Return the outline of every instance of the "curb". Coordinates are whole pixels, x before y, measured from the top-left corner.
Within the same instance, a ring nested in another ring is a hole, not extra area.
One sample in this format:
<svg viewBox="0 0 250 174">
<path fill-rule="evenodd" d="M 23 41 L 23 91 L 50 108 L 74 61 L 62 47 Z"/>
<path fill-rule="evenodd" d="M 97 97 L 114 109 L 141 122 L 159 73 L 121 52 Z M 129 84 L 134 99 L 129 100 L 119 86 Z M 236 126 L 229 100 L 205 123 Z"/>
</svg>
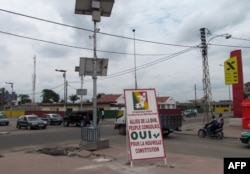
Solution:
<svg viewBox="0 0 250 174">
<path fill-rule="evenodd" d="M 180 131 L 181 132 L 174 132 L 174 134 L 179 134 L 193 136 L 197 136 L 198 138 L 198 135 L 193 133 L 184 133 Z M 239 140 L 240 138 L 241 137 L 236 137 L 224 136 L 223 139 L 226 139 L 224 138 L 228 139 L 232 139 Z M 204 138 L 205 138 L 205 137 L 204 136 Z"/>
<path fill-rule="evenodd" d="M 9 132 L 0 132 L 0 135 L 4 135 L 9 134 Z"/>
</svg>

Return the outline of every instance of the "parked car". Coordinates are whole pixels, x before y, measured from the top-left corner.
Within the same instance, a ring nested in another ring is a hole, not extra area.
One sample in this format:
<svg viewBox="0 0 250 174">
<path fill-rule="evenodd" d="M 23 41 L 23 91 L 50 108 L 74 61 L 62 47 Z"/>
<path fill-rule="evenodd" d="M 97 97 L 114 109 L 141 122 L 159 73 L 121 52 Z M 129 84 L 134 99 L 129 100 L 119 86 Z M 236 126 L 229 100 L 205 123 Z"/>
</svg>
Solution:
<svg viewBox="0 0 250 174">
<path fill-rule="evenodd" d="M 23 127 L 29 129 L 46 129 L 47 126 L 47 122 L 38 117 L 39 116 L 33 115 L 26 115 L 19 117 L 17 120 L 16 128 L 21 129 Z"/>
<path fill-rule="evenodd" d="M 5 126 L 9 125 L 9 120 L 5 115 L 1 113 L 0 116 L 0 125 L 7 125 Z"/>
<path fill-rule="evenodd" d="M 64 117 L 63 121 L 63 125 L 66 127 L 70 126 L 71 125 L 84 127 L 88 125 L 91 125 L 93 120 L 93 111 L 91 110 L 85 110 L 83 111 L 73 111 L 68 115 Z M 99 122 L 99 116 L 97 119 L 97 125 Z"/>
<path fill-rule="evenodd" d="M 198 113 L 197 112 L 195 109 L 187 109 L 189 110 L 185 110 L 183 113 L 185 117 L 196 117 Z"/>
<path fill-rule="evenodd" d="M 248 132 L 242 132 L 241 135 L 240 139 L 242 143 L 247 144 L 248 144 L 248 147 L 250 147 L 250 131 L 246 131 Z"/>
<path fill-rule="evenodd" d="M 62 117 L 58 114 L 52 113 L 48 114 L 46 114 L 42 117 L 42 121 L 43 120 L 47 121 L 48 125 L 61 125 L 63 121 Z"/>
</svg>

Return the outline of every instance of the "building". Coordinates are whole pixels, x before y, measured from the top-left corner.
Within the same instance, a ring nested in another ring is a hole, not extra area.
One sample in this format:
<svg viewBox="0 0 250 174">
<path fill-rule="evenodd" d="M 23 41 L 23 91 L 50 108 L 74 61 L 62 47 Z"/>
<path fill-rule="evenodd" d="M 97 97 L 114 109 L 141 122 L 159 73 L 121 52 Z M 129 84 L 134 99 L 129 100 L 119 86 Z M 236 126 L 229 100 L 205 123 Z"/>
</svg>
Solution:
<svg viewBox="0 0 250 174">
<path fill-rule="evenodd" d="M 159 109 L 176 109 L 176 102 L 172 97 L 166 96 L 164 97 L 156 97 L 157 103 Z"/>
<path fill-rule="evenodd" d="M 100 99 L 97 100 L 98 103 L 110 103 L 110 109 L 117 109 L 122 106 L 125 106 L 124 96 L 121 94 L 105 94 L 107 95 L 103 95 Z M 168 96 L 163 96 L 165 97 L 156 97 L 156 101 L 159 109 L 176 109 L 176 102 L 173 98 Z"/>
<path fill-rule="evenodd" d="M 246 98 L 250 99 L 250 82 L 248 82 L 244 84 L 244 90 L 245 98 Z"/>
</svg>

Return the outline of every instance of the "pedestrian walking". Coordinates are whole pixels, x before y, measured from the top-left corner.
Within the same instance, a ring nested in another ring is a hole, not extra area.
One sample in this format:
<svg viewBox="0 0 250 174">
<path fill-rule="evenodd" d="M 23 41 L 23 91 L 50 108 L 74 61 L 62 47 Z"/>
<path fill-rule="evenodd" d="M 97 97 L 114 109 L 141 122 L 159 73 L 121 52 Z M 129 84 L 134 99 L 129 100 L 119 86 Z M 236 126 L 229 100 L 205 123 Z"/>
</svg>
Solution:
<svg viewBox="0 0 250 174">
<path fill-rule="evenodd" d="M 102 109 L 101 113 L 101 117 L 103 121 L 104 119 L 104 115 L 105 117 L 104 113 L 104 109 Z"/>
</svg>

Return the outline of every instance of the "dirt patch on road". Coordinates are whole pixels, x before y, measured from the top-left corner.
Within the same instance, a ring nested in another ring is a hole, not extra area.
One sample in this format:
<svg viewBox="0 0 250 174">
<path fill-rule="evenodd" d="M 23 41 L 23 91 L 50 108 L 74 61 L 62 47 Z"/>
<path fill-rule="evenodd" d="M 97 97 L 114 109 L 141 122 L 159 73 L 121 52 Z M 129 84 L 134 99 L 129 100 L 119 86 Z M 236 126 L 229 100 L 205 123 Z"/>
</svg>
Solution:
<svg viewBox="0 0 250 174">
<path fill-rule="evenodd" d="M 37 150 L 38 153 L 41 153 L 53 156 L 71 156 L 69 155 L 75 153 L 79 152 L 79 148 L 77 147 L 54 147 L 52 148 L 49 147 L 45 148 Z"/>
<path fill-rule="evenodd" d="M 29 153 L 37 153 L 49 155 L 54 156 L 64 156 L 73 157 L 86 158 L 99 162 L 107 162 L 114 161 L 115 159 L 115 158 L 108 155 L 100 154 L 96 153 L 93 151 L 79 151 L 79 147 L 74 147 L 75 146 L 71 147 L 47 147 L 40 149 L 26 152 Z"/>
</svg>

